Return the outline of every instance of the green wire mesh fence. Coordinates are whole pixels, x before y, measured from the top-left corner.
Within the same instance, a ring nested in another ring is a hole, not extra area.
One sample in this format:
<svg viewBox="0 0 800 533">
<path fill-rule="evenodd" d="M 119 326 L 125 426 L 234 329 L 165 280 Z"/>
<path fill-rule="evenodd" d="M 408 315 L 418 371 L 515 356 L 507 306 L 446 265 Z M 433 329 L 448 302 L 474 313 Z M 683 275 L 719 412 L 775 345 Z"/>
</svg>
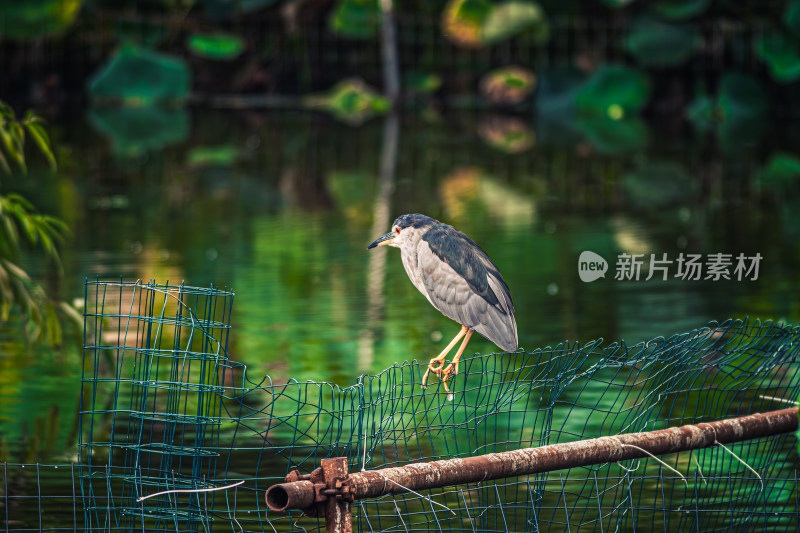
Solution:
<svg viewBox="0 0 800 533">
<path fill-rule="evenodd" d="M 207 487 L 207 480 L 215 477 L 220 446 L 221 403 L 225 392 L 223 384 L 228 367 L 227 346 L 233 293 L 225 290 L 135 282 L 131 283 L 93 281 L 86 284 L 86 302 L 80 427 L 81 485 L 88 527 L 138 528 L 148 523 L 191 524 L 207 520 L 208 506 L 213 504 L 213 492 L 207 498 L 166 496 L 152 499 L 146 504 L 136 504 L 142 494 L 166 490 L 195 490 Z"/>
<path fill-rule="evenodd" d="M 233 295 L 231 291 L 154 284 L 88 281 L 79 467 L 60 469 L 76 488 L 53 495 L 31 480 L 33 468 L 6 464 L 3 499 L 8 532 L 32 527 L 37 511 L 46 523 L 55 519 L 48 506 L 61 508 L 67 529 L 165 531 L 309 531 L 325 528 L 322 519 L 266 510 L 263 493 L 293 468 L 309 473 L 325 457 L 348 456 L 351 471 L 492 452 L 722 419 L 791 406 L 800 394 L 800 328 L 768 322 L 733 320 L 631 346 L 598 340 L 582 345 L 565 343 L 528 352 L 466 357 L 455 382 L 455 399 L 449 402 L 444 388 L 419 389 L 425 365 L 405 361 L 345 388 L 329 383 L 251 379 L 244 366 L 228 359 L 226 347 Z M 741 531 L 760 530 L 799 531 L 795 436 L 783 435 L 660 458 L 684 476 L 680 477 L 651 458 L 359 501 L 353 507 L 354 527 L 361 531 Z M 21 508 L 32 514 L 19 526 Z"/>
</svg>

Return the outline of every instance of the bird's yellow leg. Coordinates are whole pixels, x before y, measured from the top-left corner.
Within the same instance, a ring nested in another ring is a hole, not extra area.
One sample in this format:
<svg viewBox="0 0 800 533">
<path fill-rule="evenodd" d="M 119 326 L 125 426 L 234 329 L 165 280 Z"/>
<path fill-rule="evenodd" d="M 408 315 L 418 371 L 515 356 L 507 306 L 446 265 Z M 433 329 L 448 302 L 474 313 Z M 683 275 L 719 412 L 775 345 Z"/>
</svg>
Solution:
<svg viewBox="0 0 800 533">
<path fill-rule="evenodd" d="M 465 326 L 462 325 L 462 328 L 459 332 L 441 353 L 436 357 L 430 360 L 427 370 L 422 379 L 421 385 L 423 389 L 426 388 L 426 383 L 429 373 L 432 372 L 439 374 L 444 365 L 444 360 L 446 356 L 463 336 L 470 330 Z"/>
<path fill-rule="evenodd" d="M 458 367 L 460 359 L 470 339 L 475 330 L 468 329 L 460 346 L 458 351 L 450 364 L 443 370 L 442 370 L 440 375 L 445 383 L 450 377 L 458 374 Z"/>
</svg>

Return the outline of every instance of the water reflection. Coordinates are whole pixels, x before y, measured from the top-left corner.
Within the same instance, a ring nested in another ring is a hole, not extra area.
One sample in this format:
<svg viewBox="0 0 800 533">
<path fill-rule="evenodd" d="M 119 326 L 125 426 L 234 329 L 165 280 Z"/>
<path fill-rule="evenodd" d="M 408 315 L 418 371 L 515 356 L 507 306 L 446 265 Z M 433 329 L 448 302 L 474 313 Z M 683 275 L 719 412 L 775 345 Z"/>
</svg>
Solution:
<svg viewBox="0 0 800 533">
<path fill-rule="evenodd" d="M 501 268 L 515 299 L 521 347 L 529 349 L 567 339 L 584 342 L 597 337 L 634 341 L 696 327 L 711 319 L 749 315 L 797 322 L 800 317 L 800 251 L 797 226 L 798 180 L 774 154 L 785 152 L 787 139 L 765 139 L 729 152 L 703 133 L 649 127 L 642 137 L 626 125 L 612 135 L 577 121 L 539 117 L 535 126 L 519 117 L 536 142 L 524 150 L 499 149 L 486 138 L 503 128 L 473 113 L 442 115 L 438 120 L 407 115 L 372 121 L 355 128 L 310 113 L 242 113 L 194 110 L 186 139 L 159 147 L 144 144 L 132 155 L 90 122 L 71 115 L 52 121 L 64 161 L 59 176 L 10 183 L 43 210 L 68 220 L 74 236 L 64 251 L 65 284 L 47 283 L 64 301 L 82 297 L 84 276 L 167 281 L 233 287 L 236 291 L 230 357 L 247 364 L 253 374 L 270 374 L 277 383 L 292 377 L 352 384 L 361 372 L 376 372 L 398 361 L 426 358 L 442 349 L 442 332 L 452 330 L 454 324 L 431 307 L 406 278 L 400 261 L 387 260 L 382 250 L 364 251 L 365 245 L 388 228 L 395 215 L 419 211 L 459 226 L 482 246 Z M 31 357 L 13 326 L 5 331 L 0 425 L 7 457 L 19 458 L 25 449 L 19 429 L 32 408 L 46 414 L 65 390 L 73 390 L 59 406 L 57 449 L 68 450 L 78 395 L 79 356 L 76 350 Z M 618 253 L 760 253 L 765 259 L 757 282 L 614 281 L 612 276 L 587 284 L 577 279 L 577 256 L 589 249 L 614 262 Z M 29 264 L 29 271 L 46 282 L 51 278 L 45 265 Z M 494 345 L 476 337 L 470 348 L 488 354 Z"/>
<path fill-rule="evenodd" d="M 367 306 L 366 326 L 359 338 L 358 357 L 358 369 L 362 372 L 367 372 L 373 367 L 375 334 L 379 328 L 385 304 L 384 291 L 384 280 L 387 249 L 380 248 L 371 253 L 368 262 L 366 292 Z M 399 139 L 399 117 L 392 113 L 385 121 L 380 170 L 378 181 L 378 190 L 375 201 L 372 230 L 373 235 L 381 235 L 391 224 L 391 201 L 394 185 Z"/>
</svg>

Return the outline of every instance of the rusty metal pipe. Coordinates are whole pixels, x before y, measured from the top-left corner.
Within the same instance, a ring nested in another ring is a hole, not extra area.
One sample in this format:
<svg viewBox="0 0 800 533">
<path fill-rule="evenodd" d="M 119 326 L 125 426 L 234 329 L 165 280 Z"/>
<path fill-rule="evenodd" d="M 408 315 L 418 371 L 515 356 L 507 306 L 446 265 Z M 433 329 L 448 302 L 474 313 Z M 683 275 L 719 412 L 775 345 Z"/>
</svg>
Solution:
<svg viewBox="0 0 800 533">
<path fill-rule="evenodd" d="M 436 461 L 350 474 L 346 481 L 353 499 L 373 498 L 387 494 L 405 493 L 409 489 L 416 491 L 495 479 L 547 472 L 571 468 L 645 457 L 649 454 L 660 455 L 710 447 L 718 443 L 727 444 L 795 431 L 798 427 L 798 408 L 794 407 L 782 410 L 756 414 L 724 420 L 640 433 L 633 433 L 476 456 Z M 313 491 L 313 486 L 302 490 Z"/>
<path fill-rule="evenodd" d="M 269 487 L 266 494 L 266 502 L 269 508 L 275 511 L 284 511 L 290 509 L 303 509 L 309 507 L 314 502 L 315 494 L 313 482 L 306 480 L 292 482 L 279 484 Z"/>
</svg>

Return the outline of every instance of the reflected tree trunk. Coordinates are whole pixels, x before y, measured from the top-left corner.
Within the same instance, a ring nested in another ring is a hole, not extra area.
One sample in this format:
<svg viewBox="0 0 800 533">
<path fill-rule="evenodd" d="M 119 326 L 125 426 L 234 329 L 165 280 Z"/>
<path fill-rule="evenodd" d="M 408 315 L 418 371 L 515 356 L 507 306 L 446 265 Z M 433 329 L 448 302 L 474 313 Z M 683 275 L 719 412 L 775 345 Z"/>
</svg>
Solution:
<svg viewBox="0 0 800 533">
<path fill-rule="evenodd" d="M 360 372 L 367 372 L 371 368 L 374 357 L 374 345 L 376 334 L 381 325 L 385 303 L 384 290 L 384 277 L 387 247 L 378 247 L 370 252 L 367 276 L 367 313 L 365 326 L 359 337 L 358 356 L 358 368 Z M 391 199 L 393 191 L 399 141 L 399 117 L 395 112 L 387 117 L 384 128 L 377 193 L 374 204 L 373 224 L 371 235 L 377 236 L 387 232 L 391 219 Z"/>
<path fill-rule="evenodd" d="M 400 90 L 399 67 L 395 24 L 393 6 L 393 0 L 380 0 L 379 3 L 381 11 L 381 49 L 384 85 L 384 92 L 391 101 L 393 106 L 395 106 L 399 97 Z"/>
</svg>

